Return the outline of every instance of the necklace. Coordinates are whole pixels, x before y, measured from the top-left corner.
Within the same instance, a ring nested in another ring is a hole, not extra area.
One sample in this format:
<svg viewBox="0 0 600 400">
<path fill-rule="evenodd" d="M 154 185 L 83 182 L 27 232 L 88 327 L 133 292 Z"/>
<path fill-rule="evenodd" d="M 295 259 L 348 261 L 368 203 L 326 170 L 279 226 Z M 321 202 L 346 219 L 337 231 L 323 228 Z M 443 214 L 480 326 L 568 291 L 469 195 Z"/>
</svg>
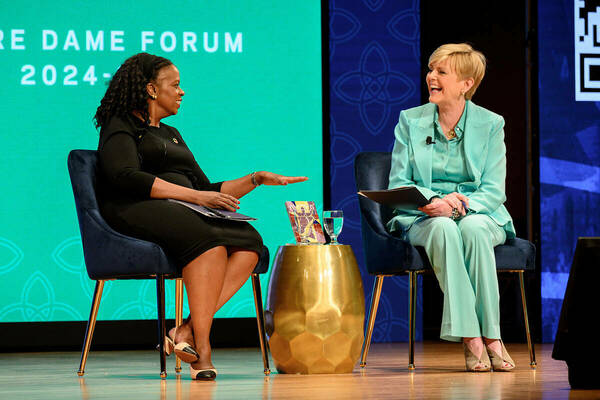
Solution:
<svg viewBox="0 0 600 400">
<path fill-rule="evenodd" d="M 449 139 L 447 140 L 451 140 L 455 138 L 456 138 L 457 135 L 455 131 L 455 127 L 448 132 L 446 136 Z"/>
</svg>

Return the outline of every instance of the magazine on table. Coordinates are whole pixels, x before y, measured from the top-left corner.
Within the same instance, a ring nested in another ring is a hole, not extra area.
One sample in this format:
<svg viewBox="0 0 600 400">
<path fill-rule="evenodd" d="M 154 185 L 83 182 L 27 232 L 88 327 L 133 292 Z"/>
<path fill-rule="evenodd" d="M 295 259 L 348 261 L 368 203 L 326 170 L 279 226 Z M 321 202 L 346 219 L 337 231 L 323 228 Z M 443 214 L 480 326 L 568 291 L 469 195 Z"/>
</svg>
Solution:
<svg viewBox="0 0 600 400">
<path fill-rule="evenodd" d="M 221 209 L 216 209 L 198 205 L 193 203 L 172 199 L 168 199 L 169 201 L 177 203 L 187 207 L 197 212 L 202 215 L 212 218 L 224 219 L 236 221 L 252 221 L 257 219 L 240 213 L 239 213 Z"/>
<path fill-rule="evenodd" d="M 286 201 L 285 205 L 292 228 L 297 243 L 325 243 L 325 238 L 314 201 Z"/>
</svg>

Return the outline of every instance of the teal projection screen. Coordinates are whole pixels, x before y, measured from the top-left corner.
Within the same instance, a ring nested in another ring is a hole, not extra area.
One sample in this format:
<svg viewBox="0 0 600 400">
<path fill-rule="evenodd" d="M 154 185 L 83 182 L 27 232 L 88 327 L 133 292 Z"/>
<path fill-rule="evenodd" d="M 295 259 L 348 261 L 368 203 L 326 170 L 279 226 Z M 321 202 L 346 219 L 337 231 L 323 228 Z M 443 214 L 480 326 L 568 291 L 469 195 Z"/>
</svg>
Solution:
<svg viewBox="0 0 600 400">
<path fill-rule="evenodd" d="M 88 319 L 94 283 L 87 277 L 66 161 L 71 149 L 96 149 L 99 136 L 91 121 L 111 75 L 126 58 L 142 50 L 171 59 L 181 72 L 181 86 L 186 92 L 179 114 L 163 121 L 178 128 L 211 181 L 233 179 L 257 170 L 269 170 L 285 174 L 310 176 L 309 182 L 283 187 L 261 187 L 242 199 L 240 212 L 259 218 L 254 224 L 273 255 L 278 245 L 294 241 L 283 203 L 287 200 L 314 200 L 320 207 L 323 197 L 320 1 L 266 2 L 249 0 L 189 1 L 111 1 L 101 2 L 60 1 L 2 2 L 0 6 L 0 112 L 2 116 L 2 138 L 0 216 L 0 322 L 73 321 Z M 156 317 L 156 294 L 154 281 L 122 281 L 106 283 L 98 319 L 152 319 Z M 255 313 L 249 283 L 217 313 L 217 317 L 251 317 Z M 174 317 L 174 282 L 167 284 L 167 317 Z"/>
</svg>

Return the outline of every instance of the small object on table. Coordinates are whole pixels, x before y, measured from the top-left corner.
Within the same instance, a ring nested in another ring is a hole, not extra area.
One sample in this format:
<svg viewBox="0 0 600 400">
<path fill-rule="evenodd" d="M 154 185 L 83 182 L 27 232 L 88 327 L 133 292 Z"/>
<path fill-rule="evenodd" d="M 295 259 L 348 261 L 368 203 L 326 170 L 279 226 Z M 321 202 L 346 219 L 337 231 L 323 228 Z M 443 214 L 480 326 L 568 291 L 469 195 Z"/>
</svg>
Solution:
<svg viewBox="0 0 600 400">
<path fill-rule="evenodd" d="M 327 233 L 331 240 L 332 245 L 338 244 L 337 238 L 341 232 L 343 225 L 343 214 L 342 210 L 329 210 L 323 212 L 323 216 L 324 226 Z"/>
<path fill-rule="evenodd" d="M 325 243 L 325 239 L 315 204 L 313 201 L 286 201 L 285 204 L 288 215 L 297 244 L 314 244 Z"/>
</svg>

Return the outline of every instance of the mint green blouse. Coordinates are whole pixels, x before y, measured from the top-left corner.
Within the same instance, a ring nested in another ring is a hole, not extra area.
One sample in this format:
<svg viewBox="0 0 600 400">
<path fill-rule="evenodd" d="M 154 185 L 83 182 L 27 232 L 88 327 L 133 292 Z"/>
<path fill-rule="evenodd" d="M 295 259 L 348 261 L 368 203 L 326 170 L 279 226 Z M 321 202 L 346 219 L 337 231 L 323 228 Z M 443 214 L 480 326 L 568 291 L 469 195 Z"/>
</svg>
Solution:
<svg viewBox="0 0 600 400">
<path fill-rule="evenodd" d="M 459 184 L 470 181 L 465 160 L 464 144 L 463 137 L 465 121 L 469 103 L 467 101 L 462 115 L 455 129 L 456 137 L 450 140 L 446 138 L 440 125 L 437 110 L 434 119 L 434 138 L 432 164 L 432 182 L 431 189 L 442 197 L 447 194 L 459 191 L 457 187 Z"/>
</svg>

